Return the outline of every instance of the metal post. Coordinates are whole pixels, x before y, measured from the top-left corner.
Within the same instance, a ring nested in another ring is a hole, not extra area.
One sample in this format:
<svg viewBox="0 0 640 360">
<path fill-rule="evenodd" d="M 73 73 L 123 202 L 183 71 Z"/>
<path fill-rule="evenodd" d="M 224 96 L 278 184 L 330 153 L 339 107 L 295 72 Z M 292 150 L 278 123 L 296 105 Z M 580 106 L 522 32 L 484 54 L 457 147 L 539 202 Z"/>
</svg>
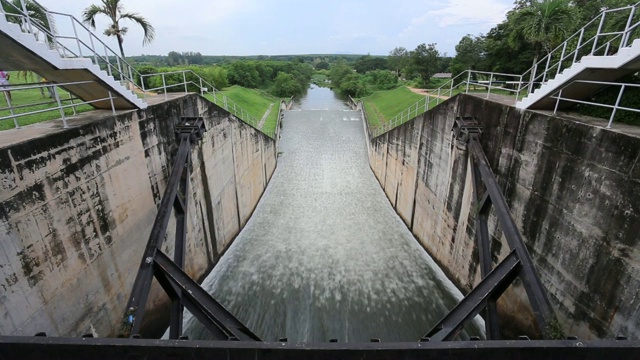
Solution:
<svg viewBox="0 0 640 360">
<path fill-rule="evenodd" d="M 103 45 L 105 53 L 106 61 L 107 65 L 108 73 L 110 76 L 113 76 L 111 68 L 111 66 L 108 51 L 106 45 Z M 121 76 L 122 78 L 122 73 Z"/>
<path fill-rule="evenodd" d="M 489 83 L 488 89 L 487 90 L 487 94 L 486 98 L 489 99 L 490 94 L 492 86 L 493 78 L 494 74 L 492 73 L 491 72 Z"/>
<path fill-rule="evenodd" d="M 77 115 L 76 107 L 74 103 L 72 94 L 69 92 L 68 91 L 69 99 L 69 100 L 72 106 L 73 114 L 74 116 Z"/>
<path fill-rule="evenodd" d="M 97 53 L 95 49 L 95 46 L 93 41 L 93 37 L 90 33 L 89 40 L 90 38 L 91 49 L 93 53 L 94 57 L 95 64 L 99 66 L 99 63 Z M 73 23 L 73 18 L 72 21 Z"/>
<path fill-rule="evenodd" d="M 115 105 L 114 106 L 113 96 L 111 91 L 108 91 L 110 102 L 112 110 L 112 113 L 115 117 L 116 114 Z"/>
<path fill-rule="evenodd" d="M 13 109 L 11 101 L 7 92 L 8 91 L 2 90 L 3 93 L 7 102 L 10 112 L 12 116 L 15 116 L 14 109 Z M 21 128 L 18 122 L 16 117 L 13 117 L 14 124 L 16 129 L 20 129 Z"/>
<path fill-rule="evenodd" d="M 553 114 L 556 115 L 558 107 L 559 107 L 560 100 L 562 97 L 562 93 L 563 89 L 561 89 L 558 94 L 558 96 L 556 100 L 556 104 L 555 105 Z"/>
<path fill-rule="evenodd" d="M 602 30 L 602 26 L 603 26 L 606 14 L 606 12 L 603 12 L 601 15 L 601 19 L 599 25 L 598 30 L 594 38 L 594 43 L 590 55 L 593 55 L 597 47 L 598 39 L 599 36 Z"/>
<path fill-rule="evenodd" d="M 564 44 L 563 43 L 563 48 L 560 59 L 557 71 L 556 76 L 560 73 L 562 66 L 566 50 L 567 44 L 566 40 Z M 550 58 L 550 55 L 549 56 Z"/>
<path fill-rule="evenodd" d="M 515 104 L 516 102 L 516 105 L 519 100 L 520 93 L 522 89 L 522 75 L 520 75 L 518 83 L 518 87 L 516 95 L 516 99 Z"/>
<path fill-rule="evenodd" d="M 437 105 L 439 104 L 440 100 L 441 93 L 441 89 L 439 88 L 438 87 L 438 92 L 437 97 L 438 95 L 437 101 Z"/>
<path fill-rule="evenodd" d="M 56 87 L 55 85 L 53 86 L 55 99 L 58 105 L 63 123 L 63 128 L 68 128 L 67 121 L 66 123 L 66 118 L 58 92 Z"/>
<path fill-rule="evenodd" d="M 613 121 L 621 100 L 623 94 L 626 86 L 625 84 L 622 84 L 621 89 L 619 94 L 615 105 L 612 112 L 609 123 L 608 122 L 607 128 L 611 128 Z"/>
<path fill-rule="evenodd" d="M 635 6 L 631 8 L 631 10 L 622 38 L 620 48 L 626 47 L 628 43 L 629 33 L 629 29 L 631 25 L 631 23 L 635 14 L 635 10 L 636 10 Z"/>
<path fill-rule="evenodd" d="M 471 73 L 472 72 L 468 71 L 468 76 L 467 80 L 465 93 L 469 93 L 469 86 L 471 79 Z"/>
<path fill-rule="evenodd" d="M 26 3 L 24 0 L 20 0 L 21 5 L 22 7 L 23 13 L 25 16 L 27 22 L 28 28 L 29 33 L 31 34 L 35 33 L 33 31 L 31 20 L 28 12 L 26 7 Z"/>
<path fill-rule="evenodd" d="M 203 86 L 202 81 L 203 81 L 201 77 L 199 76 L 198 75 L 200 86 L 200 91 L 203 97 L 205 94 L 203 90 Z"/>
<path fill-rule="evenodd" d="M 183 71 L 183 80 L 185 92 L 185 94 L 188 93 L 186 77 L 186 71 Z"/>
<path fill-rule="evenodd" d="M 78 35 L 76 27 L 75 22 L 72 21 L 72 26 L 74 33 L 75 39 L 77 44 L 80 57 L 83 57 L 82 48 Z"/>
<path fill-rule="evenodd" d="M 165 78 L 165 74 L 163 72 L 162 77 L 163 88 L 164 90 L 165 100 L 169 99 L 168 98 L 167 95 L 167 91 Z"/>
<path fill-rule="evenodd" d="M 580 34 L 577 46 L 575 52 L 574 56 L 573 63 L 576 63 L 577 62 L 577 58 L 581 47 L 584 33 L 584 29 L 583 27 L 580 31 Z"/>
</svg>

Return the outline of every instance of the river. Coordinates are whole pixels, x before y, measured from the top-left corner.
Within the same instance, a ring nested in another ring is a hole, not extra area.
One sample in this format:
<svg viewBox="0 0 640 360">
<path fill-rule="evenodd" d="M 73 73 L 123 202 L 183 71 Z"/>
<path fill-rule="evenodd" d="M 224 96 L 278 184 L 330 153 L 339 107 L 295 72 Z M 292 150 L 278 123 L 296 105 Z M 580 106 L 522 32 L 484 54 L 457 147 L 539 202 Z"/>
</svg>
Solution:
<svg viewBox="0 0 640 360">
<path fill-rule="evenodd" d="M 320 342 L 335 338 L 342 342 L 369 341 L 372 337 L 386 341 L 418 341 L 462 296 L 415 239 L 392 208 L 369 167 L 363 125 L 359 112 L 352 111 L 328 89 L 313 86 L 293 110 L 285 113 L 277 168 L 253 216 L 203 284 L 211 294 L 263 340 L 272 341 L 285 337 L 290 341 Z M 193 318 L 186 317 L 185 332 L 192 339 L 207 339 L 208 332 Z M 479 323 L 474 323 L 472 333 L 481 334 Z"/>
</svg>

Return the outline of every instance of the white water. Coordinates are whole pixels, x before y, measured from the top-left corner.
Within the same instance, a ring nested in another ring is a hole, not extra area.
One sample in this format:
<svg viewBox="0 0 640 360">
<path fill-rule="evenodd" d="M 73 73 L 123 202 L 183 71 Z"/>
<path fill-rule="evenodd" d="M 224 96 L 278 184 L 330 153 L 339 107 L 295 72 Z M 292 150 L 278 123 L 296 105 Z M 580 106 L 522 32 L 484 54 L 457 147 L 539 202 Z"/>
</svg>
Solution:
<svg viewBox="0 0 640 360">
<path fill-rule="evenodd" d="M 343 341 L 368 341 L 372 338 L 379 338 L 383 341 L 416 341 L 426 334 L 462 296 L 416 241 L 390 205 L 368 165 L 363 127 L 359 113 L 349 110 L 327 89 L 313 88 L 295 111 L 286 112 L 280 148 L 281 154 L 275 174 L 254 214 L 237 239 L 203 283 L 203 287 L 264 341 L 273 341 L 285 337 L 292 341 L 327 341 L 332 338 Z M 209 333 L 193 318 L 187 317 L 184 332 L 192 339 L 206 339 Z M 472 333 L 481 333 L 477 323 Z"/>
</svg>

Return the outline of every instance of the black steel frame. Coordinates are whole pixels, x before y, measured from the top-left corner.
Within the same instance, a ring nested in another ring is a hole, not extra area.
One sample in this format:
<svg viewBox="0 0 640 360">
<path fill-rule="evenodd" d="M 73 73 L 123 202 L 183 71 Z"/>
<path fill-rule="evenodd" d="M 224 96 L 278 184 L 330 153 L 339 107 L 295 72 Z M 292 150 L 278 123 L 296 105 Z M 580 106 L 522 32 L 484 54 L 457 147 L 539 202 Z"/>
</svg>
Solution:
<svg viewBox="0 0 640 360">
<path fill-rule="evenodd" d="M 547 297 L 546 291 L 537 273 L 533 262 L 512 216 L 506 201 L 482 148 L 480 142 L 481 129 L 475 117 L 457 117 L 453 129 L 454 141 L 463 146 L 467 146 L 472 159 L 474 186 L 477 204 L 476 237 L 480 260 L 481 275 L 483 279 L 477 287 L 473 290 L 428 333 L 426 337 L 436 340 L 453 340 L 466 324 L 482 311 L 486 309 L 486 333 L 489 340 L 500 340 L 500 333 L 496 309 L 496 301 L 518 276 L 523 284 L 540 331 L 546 339 L 552 339 L 557 326 L 557 320 Z M 492 271 L 491 247 L 488 229 L 488 220 L 492 205 L 503 233 L 512 252 Z"/>
<path fill-rule="evenodd" d="M 256 341 L 260 339 L 240 322 L 184 272 L 187 220 L 191 166 L 191 145 L 201 139 L 205 130 L 203 118 L 183 117 L 176 127 L 177 136 L 180 143 L 169 180 L 158 211 L 133 287 L 124 315 L 121 337 L 139 337 L 146 304 L 154 277 L 169 297 L 171 301 L 169 338 L 178 340 L 182 335 L 183 312 L 185 307 L 212 333 L 217 340 L 231 340 Z M 176 224 L 174 257 L 172 261 L 161 249 L 172 213 L 175 213 Z"/>
</svg>

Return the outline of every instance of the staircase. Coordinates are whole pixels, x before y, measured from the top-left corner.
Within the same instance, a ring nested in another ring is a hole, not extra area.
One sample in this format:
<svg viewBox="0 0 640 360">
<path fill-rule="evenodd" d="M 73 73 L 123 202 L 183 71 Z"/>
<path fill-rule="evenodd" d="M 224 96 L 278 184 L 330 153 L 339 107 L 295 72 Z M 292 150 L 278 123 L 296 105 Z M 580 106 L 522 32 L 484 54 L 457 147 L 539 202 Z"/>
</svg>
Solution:
<svg viewBox="0 0 640 360">
<path fill-rule="evenodd" d="M 588 99 L 624 76 L 638 72 L 640 68 L 640 39 L 633 39 L 638 37 L 640 22 L 639 3 L 631 6 L 605 11 L 532 67 L 523 77 L 523 81 L 528 82 L 529 95 L 516 103 L 516 107 L 523 109 L 552 110 L 558 105 L 560 109 L 575 105 L 574 101 L 557 102 L 557 97 L 578 101 Z M 591 38 L 585 34 L 596 33 Z M 620 23 L 620 19 L 626 20 Z"/>
<path fill-rule="evenodd" d="M 4 13 L 0 15 L 0 70 L 27 70 L 32 71 L 40 75 L 50 82 L 67 84 L 63 88 L 94 107 L 100 109 L 112 109 L 111 98 L 115 109 L 144 109 L 147 105 L 143 100 L 138 98 L 135 93 L 127 88 L 134 86 L 133 82 L 124 75 L 126 62 L 120 58 L 94 35 L 90 40 L 92 45 L 98 40 L 105 49 L 105 55 L 98 55 L 96 51 L 91 51 L 83 57 L 81 48 L 78 55 L 70 50 L 59 41 L 38 41 L 38 35 L 33 32 L 25 32 L 25 22 L 28 17 L 23 14 L 10 16 L 23 18 L 23 26 L 8 21 Z M 85 54 L 91 47 L 86 45 L 87 40 L 76 36 L 75 41 L 79 47 L 84 44 Z M 57 34 L 48 33 L 48 29 L 37 28 L 35 32 L 42 34 L 46 33 L 49 39 L 56 39 Z M 70 15 L 51 13 L 68 17 L 74 22 L 74 26 L 81 26 L 88 31 L 79 21 Z M 113 73 L 119 73 L 121 80 L 114 78 Z M 37 24 L 28 23 L 32 30 Z M 106 71 L 101 68 L 99 63 L 105 67 Z M 130 66 L 128 72 L 132 71 Z"/>
</svg>

